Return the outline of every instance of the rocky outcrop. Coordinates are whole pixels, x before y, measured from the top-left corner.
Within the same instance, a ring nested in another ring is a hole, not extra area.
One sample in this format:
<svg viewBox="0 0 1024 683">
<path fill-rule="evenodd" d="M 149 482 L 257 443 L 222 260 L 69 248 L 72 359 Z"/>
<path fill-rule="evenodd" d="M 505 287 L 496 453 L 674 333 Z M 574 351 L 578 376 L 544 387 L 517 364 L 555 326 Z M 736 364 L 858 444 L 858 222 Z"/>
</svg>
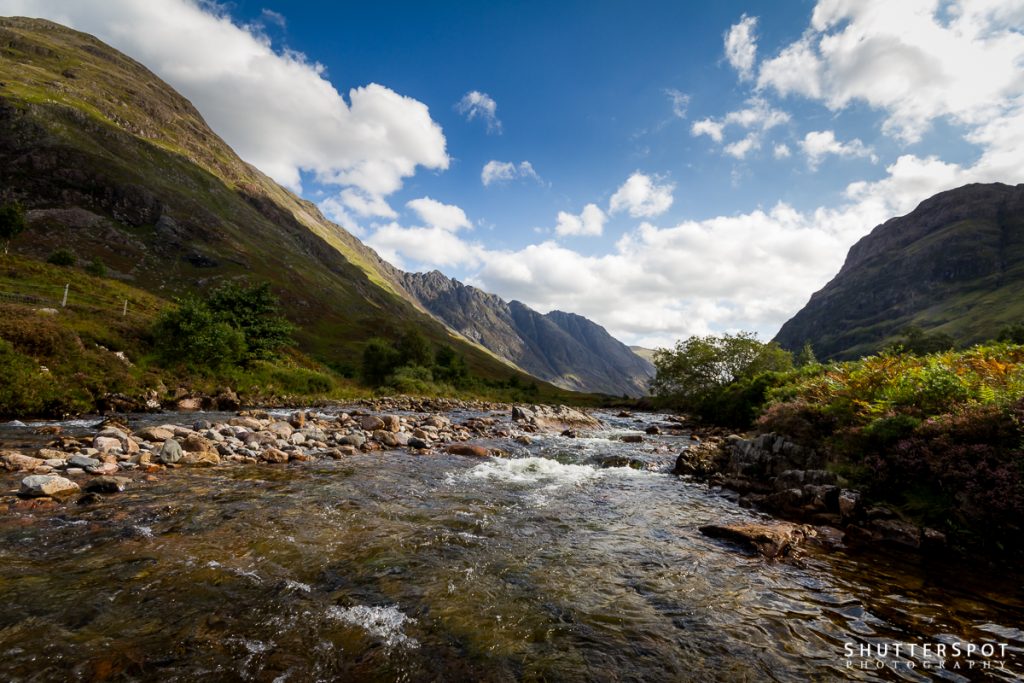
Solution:
<svg viewBox="0 0 1024 683">
<path fill-rule="evenodd" d="M 797 548 L 808 538 L 815 536 L 815 531 L 808 526 L 783 523 L 760 524 L 756 523 L 743 523 L 726 525 L 707 525 L 699 528 L 700 532 L 709 537 L 727 540 L 749 549 L 768 559 L 774 559 L 792 555 Z"/>
<path fill-rule="evenodd" d="M 602 424 L 598 419 L 582 411 L 562 405 L 555 406 L 541 405 L 534 405 L 529 407 L 517 406 L 512 407 L 512 418 L 513 422 L 527 427 L 529 431 L 555 431 L 559 432 L 576 428 L 597 428 Z"/>
<path fill-rule="evenodd" d="M 544 316 L 518 301 L 507 302 L 496 296 L 449 278 L 437 271 L 426 273 L 401 273 L 404 288 L 430 312 L 454 330 L 537 377 L 567 389 L 617 395 L 642 396 L 648 394 L 648 383 L 654 373 L 653 365 L 616 340 L 602 327 L 579 315 L 554 310 Z"/>
<path fill-rule="evenodd" d="M 1020 322 L 1016 306 L 1024 279 L 1024 185 L 1011 186 L 997 183 L 969 185 L 932 196 L 909 214 L 880 224 L 851 248 L 842 269 L 824 288 L 812 295 L 807 305 L 782 327 L 774 341 L 795 352 L 809 341 L 819 359 L 853 357 L 877 350 L 911 324 L 950 335 L 963 345 L 993 338 L 1003 326 Z"/>
</svg>

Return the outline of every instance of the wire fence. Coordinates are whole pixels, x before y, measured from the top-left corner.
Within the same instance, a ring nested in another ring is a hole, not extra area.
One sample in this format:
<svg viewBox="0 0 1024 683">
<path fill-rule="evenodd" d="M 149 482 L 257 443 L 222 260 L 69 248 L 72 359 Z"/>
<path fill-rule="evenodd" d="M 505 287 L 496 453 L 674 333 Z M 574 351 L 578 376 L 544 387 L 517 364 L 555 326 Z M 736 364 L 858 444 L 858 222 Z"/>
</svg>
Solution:
<svg viewBox="0 0 1024 683">
<path fill-rule="evenodd" d="M 8 281 L 0 283 L 0 303 L 4 303 L 85 313 L 134 322 L 143 323 L 151 321 L 157 311 L 151 302 L 142 302 L 131 297 L 119 297 L 110 293 L 87 291 L 70 282 L 63 286 L 24 282 L 14 283 Z"/>
</svg>

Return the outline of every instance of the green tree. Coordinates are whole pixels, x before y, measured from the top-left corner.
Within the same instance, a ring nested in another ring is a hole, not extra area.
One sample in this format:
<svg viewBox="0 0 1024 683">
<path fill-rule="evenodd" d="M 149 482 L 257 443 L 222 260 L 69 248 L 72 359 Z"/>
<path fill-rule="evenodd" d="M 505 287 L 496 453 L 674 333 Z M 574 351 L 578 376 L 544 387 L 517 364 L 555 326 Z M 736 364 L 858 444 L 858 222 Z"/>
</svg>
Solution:
<svg viewBox="0 0 1024 683">
<path fill-rule="evenodd" d="M 442 346 L 437 349 L 434 360 L 435 368 L 433 373 L 435 378 L 442 381 L 446 381 L 457 385 L 463 382 L 468 376 L 468 369 L 464 357 L 449 346 Z"/>
<path fill-rule="evenodd" d="M 735 335 L 709 336 L 694 336 L 677 342 L 674 350 L 658 349 L 653 357 L 657 375 L 652 383 L 652 392 L 656 396 L 684 406 L 694 406 L 714 396 L 727 385 L 742 379 L 748 379 L 767 372 L 791 370 L 793 366 L 792 355 L 773 342 L 763 344 L 753 333 L 741 332 Z"/>
<path fill-rule="evenodd" d="M 292 342 L 291 335 L 295 328 L 280 314 L 278 298 L 271 292 L 269 283 L 265 282 L 245 287 L 231 281 L 212 291 L 206 300 L 210 310 L 220 319 L 240 331 L 244 336 L 248 359 L 272 359 L 281 348 Z"/>
<path fill-rule="evenodd" d="M 950 350 L 956 346 L 955 341 L 949 334 L 938 332 L 927 333 L 918 325 L 910 325 L 902 331 L 903 338 L 891 347 L 894 351 L 908 353 L 920 356 Z"/>
<path fill-rule="evenodd" d="M 399 355 L 399 364 L 405 366 L 411 366 L 430 367 L 434 357 L 429 343 L 425 336 L 418 329 L 410 328 L 401 337 L 398 341 L 396 348 Z"/>
<path fill-rule="evenodd" d="M 158 353 L 166 363 L 186 363 L 199 367 L 216 368 L 241 362 L 246 355 L 245 338 L 241 331 L 218 317 L 203 300 L 190 296 L 179 300 L 177 307 L 164 312 L 159 318 L 154 328 L 154 342 Z"/>
<path fill-rule="evenodd" d="M 1019 323 L 1007 326 L 1001 329 L 996 339 L 1000 342 L 1018 344 L 1024 344 L 1024 324 Z"/>
<path fill-rule="evenodd" d="M 801 368 L 818 364 L 818 362 L 813 351 L 813 348 L 810 342 L 806 342 L 802 348 L 793 359 L 793 363 L 795 367 Z"/>
<path fill-rule="evenodd" d="M 361 375 L 363 382 L 370 386 L 381 386 L 400 364 L 401 360 L 399 352 L 386 340 L 379 338 L 373 338 L 368 341 L 363 351 Z"/>
<path fill-rule="evenodd" d="M 16 202 L 10 202 L 0 207 L 0 239 L 3 243 L 3 251 L 4 255 L 8 254 L 11 241 L 26 229 L 25 214 L 20 204 Z"/>
</svg>

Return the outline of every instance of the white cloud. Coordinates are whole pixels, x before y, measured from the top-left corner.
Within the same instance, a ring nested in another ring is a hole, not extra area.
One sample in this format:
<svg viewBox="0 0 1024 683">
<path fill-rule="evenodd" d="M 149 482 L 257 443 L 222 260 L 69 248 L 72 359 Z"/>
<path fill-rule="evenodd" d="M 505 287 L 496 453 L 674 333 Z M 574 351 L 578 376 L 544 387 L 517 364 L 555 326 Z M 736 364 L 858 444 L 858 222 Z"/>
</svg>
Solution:
<svg viewBox="0 0 1024 683">
<path fill-rule="evenodd" d="M 743 81 L 751 78 L 756 59 L 756 53 L 757 49 L 755 31 L 757 24 L 757 18 L 748 16 L 744 14 L 739 22 L 731 27 L 724 37 L 724 44 L 726 57 L 731 66 L 736 70 Z"/>
<path fill-rule="evenodd" d="M 673 202 L 674 183 L 667 182 L 658 184 L 659 178 L 650 176 L 637 171 L 633 173 L 617 191 L 611 196 L 609 208 L 611 214 L 627 211 L 631 217 L 652 217 L 660 215 L 669 209 Z"/>
<path fill-rule="evenodd" d="M 337 196 L 340 203 L 360 216 L 365 217 L 377 217 L 394 218 L 398 215 L 380 195 L 369 194 L 353 188 L 346 188 Z"/>
<path fill-rule="evenodd" d="M 687 112 L 690 100 L 690 96 L 674 88 L 667 88 L 663 91 L 669 99 L 674 117 L 685 119 L 687 115 Z"/>
<path fill-rule="evenodd" d="M 690 129 L 693 136 L 706 135 L 719 144 L 723 142 L 725 130 L 729 127 L 734 126 L 750 131 L 747 135 L 724 146 L 723 152 L 735 158 L 743 160 L 749 152 L 760 148 L 763 134 L 771 129 L 789 122 L 791 117 L 788 113 L 772 106 L 762 97 L 756 96 L 748 99 L 744 108 L 729 112 L 720 120 L 708 118 L 695 122 Z"/>
<path fill-rule="evenodd" d="M 746 137 L 725 146 L 723 150 L 726 154 L 740 160 L 744 159 L 749 152 L 760 147 L 760 137 L 755 133 L 749 133 Z"/>
<path fill-rule="evenodd" d="M 263 8 L 260 15 L 262 19 L 277 26 L 282 29 L 286 29 L 287 25 L 286 17 L 280 13 L 267 8 Z"/>
<path fill-rule="evenodd" d="M 505 182 L 517 179 L 532 179 L 540 183 L 544 183 L 529 161 L 522 161 L 517 165 L 512 162 L 506 162 L 491 160 L 486 163 L 481 172 L 481 182 L 485 187 L 495 183 Z"/>
<path fill-rule="evenodd" d="M 456 106 L 457 111 L 465 116 L 470 121 L 478 117 L 486 123 L 488 133 L 502 134 L 502 124 L 496 115 L 497 105 L 494 99 L 486 93 L 474 90 L 466 93 Z"/>
<path fill-rule="evenodd" d="M 720 143 L 723 139 L 724 124 L 716 121 L 710 118 L 707 118 L 694 122 L 691 127 L 691 134 L 695 137 L 702 135 L 706 135 L 716 142 Z"/>
<path fill-rule="evenodd" d="M 445 204 L 429 197 L 424 197 L 410 201 L 405 205 L 415 212 L 426 225 L 427 227 L 434 228 L 449 232 L 455 232 L 462 228 L 471 229 L 472 225 L 463 209 L 455 205 Z"/>
<path fill-rule="evenodd" d="M 783 143 L 779 143 L 774 146 L 773 150 L 773 154 L 774 158 L 779 159 L 783 159 L 791 157 L 791 151 L 788 145 Z"/>
<path fill-rule="evenodd" d="M 355 187 L 370 195 L 385 196 L 399 189 L 418 167 L 445 169 L 449 163 L 444 134 L 423 103 L 374 83 L 350 89 L 345 99 L 326 77 L 323 66 L 292 50 L 277 51 L 256 26 L 239 26 L 213 2 L 106 0 L 0 0 L 0 14 L 46 17 L 94 35 L 145 64 L 194 103 L 214 130 L 246 160 L 296 192 L 301 189 L 301 172 L 310 172 L 324 183 Z"/>
<path fill-rule="evenodd" d="M 815 170 L 825 157 L 831 155 L 842 157 L 867 157 L 877 164 L 877 158 L 871 149 L 860 140 L 856 138 L 844 143 L 836 139 L 834 131 L 809 131 L 799 143 L 799 145 L 807 158 L 808 166 Z"/>
<path fill-rule="evenodd" d="M 556 234 L 560 236 L 601 236 L 607 218 L 603 211 L 595 204 L 590 203 L 586 205 L 579 216 L 565 212 L 559 212 L 555 229 Z"/>
<path fill-rule="evenodd" d="M 821 101 L 835 112 L 861 101 L 885 115 L 883 131 L 905 143 L 918 142 L 936 119 L 943 118 L 973 128 L 996 116 L 1005 115 L 1015 99 L 1024 93 L 1024 32 L 1024 4 L 1019 0 L 1003 2 L 963 1 L 940 4 L 934 0 L 893 1 L 887 0 L 821 0 L 814 9 L 810 27 L 802 38 L 783 49 L 777 57 L 763 62 L 757 79 L 760 89 L 772 88 L 781 95 L 795 94 Z"/>
</svg>

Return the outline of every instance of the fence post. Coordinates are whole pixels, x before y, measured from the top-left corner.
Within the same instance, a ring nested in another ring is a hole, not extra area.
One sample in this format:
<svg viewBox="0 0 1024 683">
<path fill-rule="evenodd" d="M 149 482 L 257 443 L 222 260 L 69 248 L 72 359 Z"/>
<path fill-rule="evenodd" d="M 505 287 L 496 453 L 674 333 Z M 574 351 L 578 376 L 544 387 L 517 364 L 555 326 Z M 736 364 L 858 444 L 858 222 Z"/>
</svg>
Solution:
<svg viewBox="0 0 1024 683">
<path fill-rule="evenodd" d="M 124 302 L 124 304 L 122 316 L 125 317 L 127 313 L 128 302 L 127 298 Z"/>
<path fill-rule="evenodd" d="M 65 287 L 61 306 L 66 307 L 67 300 L 69 287 L 69 283 L 65 285 Z"/>
</svg>

